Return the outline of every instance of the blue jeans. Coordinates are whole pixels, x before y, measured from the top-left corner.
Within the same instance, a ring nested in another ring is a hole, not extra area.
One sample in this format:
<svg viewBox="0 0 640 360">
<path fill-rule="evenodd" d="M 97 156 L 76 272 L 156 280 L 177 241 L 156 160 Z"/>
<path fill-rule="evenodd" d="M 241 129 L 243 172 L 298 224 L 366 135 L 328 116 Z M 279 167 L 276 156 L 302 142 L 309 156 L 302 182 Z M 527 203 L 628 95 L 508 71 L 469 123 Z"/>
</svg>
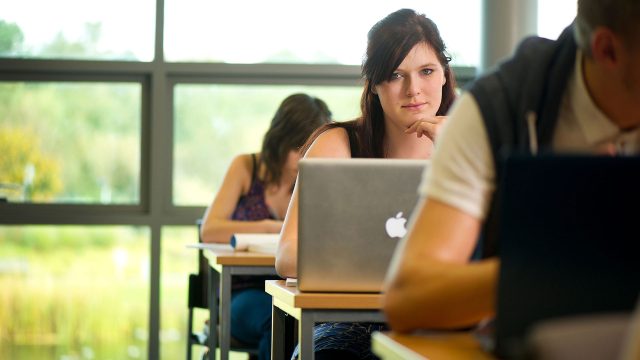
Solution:
<svg viewBox="0 0 640 360">
<path fill-rule="evenodd" d="M 272 304 L 272 299 L 270 295 L 265 293 L 263 289 L 245 289 L 232 292 L 231 311 L 231 335 L 236 339 L 249 345 L 259 347 L 259 360 L 266 360 L 270 359 Z"/>
</svg>

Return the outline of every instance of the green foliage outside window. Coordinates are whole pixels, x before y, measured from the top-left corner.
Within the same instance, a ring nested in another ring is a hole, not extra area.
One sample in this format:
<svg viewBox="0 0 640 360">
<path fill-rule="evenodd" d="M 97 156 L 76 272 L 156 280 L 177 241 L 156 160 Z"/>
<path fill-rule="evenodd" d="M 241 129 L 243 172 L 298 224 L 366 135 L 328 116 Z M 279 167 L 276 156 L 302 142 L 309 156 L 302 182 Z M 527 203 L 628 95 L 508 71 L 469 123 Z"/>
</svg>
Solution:
<svg viewBox="0 0 640 360">
<path fill-rule="evenodd" d="M 24 39 L 24 35 L 22 31 L 16 24 L 7 22 L 0 19 L 0 56 L 5 56 L 14 54 L 19 52 L 22 46 Z"/>
<path fill-rule="evenodd" d="M 139 195 L 141 105 L 139 84 L 113 83 L 14 83 L 0 83 L 0 127 L 4 135 L 0 137 L 0 150 L 6 155 L 10 150 L 14 156 L 3 156 L 0 160 L 0 181 L 25 185 L 25 168 L 33 165 L 33 187 L 26 191 L 32 201 L 66 203 L 137 203 Z"/>
<path fill-rule="evenodd" d="M 91 227 L 67 226 L 6 226 L 0 228 L 0 320 L 0 359 L 145 359 L 147 354 L 149 287 L 148 260 L 149 232 L 144 228 L 95 226 Z"/>
<path fill-rule="evenodd" d="M 28 128 L 15 128 L 4 126 L 0 126 L 0 171 L 0 184 L 11 185 L 19 187 L 25 200 L 45 201 L 54 197 L 58 194 L 62 187 L 60 176 L 60 168 L 58 160 L 44 153 L 40 147 L 39 140 Z"/>
</svg>

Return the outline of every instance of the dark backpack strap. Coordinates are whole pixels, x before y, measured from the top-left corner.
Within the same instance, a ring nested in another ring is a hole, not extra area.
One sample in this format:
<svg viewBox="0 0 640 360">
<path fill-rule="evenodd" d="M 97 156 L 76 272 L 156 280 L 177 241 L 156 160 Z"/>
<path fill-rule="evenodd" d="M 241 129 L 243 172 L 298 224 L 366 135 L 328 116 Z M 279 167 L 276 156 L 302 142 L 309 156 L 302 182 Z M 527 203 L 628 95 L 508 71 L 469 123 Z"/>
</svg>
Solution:
<svg viewBox="0 0 640 360">
<path fill-rule="evenodd" d="M 549 150 L 562 99 L 575 62 L 576 47 L 571 26 L 565 30 L 557 41 L 532 38 L 526 40 L 519 46 L 515 58 L 502 64 L 498 71 L 491 74 L 474 83 L 469 90 L 476 100 L 482 114 L 493 156 L 497 185 L 490 206 L 476 253 L 476 257 L 488 257 L 500 253 L 497 237 L 500 226 L 501 183 L 503 179 L 502 164 L 507 155 L 515 153 L 529 153 L 531 135 L 527 125 L 527 112 L 533 112 L 540 151 Z M 522 72 L 523 67 L 529 72 Z"/>
<path fill-rule="evenodd" d="M 249 189 L 249 193 L 251 190 L 252 189 L 257 177 L 257 158 L 255 153 L 253 153 L 252 155 L 251 153 L 252 161 L 252 172 L 251 181 Z"/>
</svg>

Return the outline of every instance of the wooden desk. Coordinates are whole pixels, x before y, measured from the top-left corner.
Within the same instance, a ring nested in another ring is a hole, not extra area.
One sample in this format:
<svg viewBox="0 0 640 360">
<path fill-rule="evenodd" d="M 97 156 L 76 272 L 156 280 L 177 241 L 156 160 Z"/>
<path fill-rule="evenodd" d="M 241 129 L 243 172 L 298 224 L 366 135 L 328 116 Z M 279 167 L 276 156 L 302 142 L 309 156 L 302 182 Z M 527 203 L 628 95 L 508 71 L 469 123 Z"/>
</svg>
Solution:
<svg viewBox="0 0 640 360">
<path fill-rule="evenodd" d="M 275 256 L 271 254 L 247 252 L 219 251 L 204 249 L 204 253 L 209 263 L 209 272 L 210 290 L 209 303 L 210 319 L 209 324 L 210 328 L 209 344 L 210 348 L 209 359 L 215 360 L 218 343 L 218 316 L 220 316 L 219 322 L 220 326 L 220 356 L 222 360 L 228 360 L 229 356 L 231 335 L 230 326 L 231 280 L 234 275 L 277 275 L 275 268 Z M 220 306 L 218 310 L 218 299 Z"/>
<path fill-rule="evenodd" d="M 396 334 L 392 332 L 375 332 L 372 338 L 372 351 L 383 360 L 423 360 L 427 359 L 434 360 L 446 360 L 450 359 L 454 360 L 463 359 L 484 360 L 495 359 L 492 355 L 481 348 L 479 342 L 469 333 L 436 333 L 413 335 L 406 335 Z"/>
<path fill-rule="evenodd" d="M 385 322 L 384 317 L 381 311 L 381 294 L 333 293 L 317 293 L 301 292 L 294 286 L 286 286 L 284 280 L 267 280 L 264 289 L 273 297 L 272 342 L 272 359 L 285 359 L 291 354 L 286 354 L 284 335 L 286 331 L 285 326 L 286 314 L 293 316 L 298 322 L 298 340 L 300 347 L 300 360 L 313 359 L 314 354 L 313 328 L 316 323 L 325 322 Z"/>
</svg>

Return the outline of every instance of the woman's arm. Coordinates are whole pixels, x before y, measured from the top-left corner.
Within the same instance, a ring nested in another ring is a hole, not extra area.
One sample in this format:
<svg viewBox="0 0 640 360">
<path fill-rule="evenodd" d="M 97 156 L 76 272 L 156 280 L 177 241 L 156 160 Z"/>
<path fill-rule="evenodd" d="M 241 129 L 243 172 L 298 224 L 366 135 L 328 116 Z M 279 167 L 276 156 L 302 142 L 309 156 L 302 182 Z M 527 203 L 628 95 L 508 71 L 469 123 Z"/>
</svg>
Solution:
<svg viewBox="0 0 640 360">
<path fill-rule="evenodd" d="M 498 266 L 498 259 L 491 259 L 469 264 L 469 259 L 475 247 L 481 224 L 479 220 L 451 206 L 435 200 L 428 199 L 419 204 L 409 232 L 396 251 L 390 267 L 385 288 L 384 309 L 389 323 L 394 330 L 402 332 L 423 328 L 438 329 L 447 329 L 464 327 L 476 324 L 481 320 L 493 316 Z"/>
<path fill-rule="evenodd" d="M 298 232 L 298 187 L 297 182 L 286 214 L 282 231 L 276 254 L 276 270 L 281 277 L 297 278 L 297 254 Z M 335 128 L 326 131 L 317 138 L 307 152 L 305 158 L 317 157 L 332 158 L 351 158 L 348 136 L 345 130 L 341 128 Z"/>
<path fill-rule="evenodd" d="M 297 278 L 297 252 L 298 218 L 298 191 L 297 182 L 296 182 L 290 203 L 285 217 L 283 226 L 277 248 L 275 265 L 277 273 L 282 277 L 287 278 Z"/>
<path fill-rule="evenodd" d="M 201 233 L 202 241 L 206 243 L 229 243 L 231 235 L 235 233 L 276 233 L 280 231 L 282 225 L 281 221 L 267 219 L 258 221 L 235 221 L 230 219 L 241 196 L 248 191 L 251 181 L 252 167 L 253 167 L 251 155 L 238 155 L 232 162 L 226 174 L 222 184 L 216 195 L 214 200 L 205 213 L 201 229 Z"/>
<path fill-rule="evenodd" d="M 423 199 L 415 208 L 410 221 L 409 232 L 396 251 L 390 267 L 385 290 L 384 309 L 390 324 L 395 331 L 407 331 L 420 328 L 457 328 L 472 325 L 485 318 L 493 315 L 499 262 L 496 258 L 470 263 L 469 259 L 476 245 L 479 233 L 495 187 L 494 164 L 488 137 L 479 108 L 472 95 L 466 94 L 457 99 L 438 138 L 435 152 L 420 189 Z"/>
</svg>

